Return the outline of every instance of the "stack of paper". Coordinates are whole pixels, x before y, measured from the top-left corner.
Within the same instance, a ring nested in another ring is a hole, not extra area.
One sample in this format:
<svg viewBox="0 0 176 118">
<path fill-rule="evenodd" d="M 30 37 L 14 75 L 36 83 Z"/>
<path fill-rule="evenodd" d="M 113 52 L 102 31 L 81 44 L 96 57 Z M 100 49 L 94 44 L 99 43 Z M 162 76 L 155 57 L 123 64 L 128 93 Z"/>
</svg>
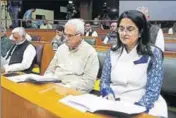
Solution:
<svg viewBox="0 0 176 118">
<path fill-rule="evenodd" d="M 58 80 L 57 77 L 51 76 L 44 76 L 33 74 L 25 74 L 16 76 L 8 77 L 6 78 L 12 81 L 17 83 L 22 82 L 32 82 L 37 83 L 52 82 L 61 82 L 61 80 Z"/>
</svg>

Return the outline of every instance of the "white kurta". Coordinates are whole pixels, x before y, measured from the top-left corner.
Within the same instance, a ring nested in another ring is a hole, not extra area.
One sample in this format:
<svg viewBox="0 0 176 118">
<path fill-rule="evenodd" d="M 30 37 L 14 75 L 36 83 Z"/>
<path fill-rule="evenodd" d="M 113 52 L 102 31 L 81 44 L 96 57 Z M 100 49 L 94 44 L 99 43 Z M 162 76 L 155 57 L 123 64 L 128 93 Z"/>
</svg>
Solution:
<svg viewBox="0 0 176 118">
<path fill-rule="evenodd" d="M 130 53 L 127 53 L 125 49 L 123 51 L 121 55 L 122 56 L 119 56 L 120 52 L 111 52 L 111 80 L 112 82 L 111 87 L 114 93 L 116 98 L 120 98 L 120 100 L 130 101 L 134 103 L 139 101 L 145 93 L 146 89 L 147 77 L 147 70 L 148 64 L 150 61 L 150 57 L 146 63 L 142 63 L 134 64 L 134 61 L 138 60 L 143 56 L 139 56 L 137 53 L 137 51 L 135 47 Z M 168 117 L 167 116 L 167 106 L 165 101 L 162 97 L 161 95 L 160 95 L 158 100 L 154 103 L 154 106 L 151 110 L 150 108 L 149 114 L 156 116 Z"/>
</svg>

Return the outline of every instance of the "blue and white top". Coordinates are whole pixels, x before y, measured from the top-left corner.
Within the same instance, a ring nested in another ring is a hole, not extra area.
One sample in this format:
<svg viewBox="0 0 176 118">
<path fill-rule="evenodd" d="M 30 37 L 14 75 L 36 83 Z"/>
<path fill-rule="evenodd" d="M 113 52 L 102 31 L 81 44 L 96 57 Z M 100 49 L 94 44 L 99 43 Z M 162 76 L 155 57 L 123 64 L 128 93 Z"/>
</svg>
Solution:
<svg viewBox="0 0 176 118">
<path fill-rule="evenodd" d="M 149 110 L 149 114 L 156 116 L 168 117 L 167 116 L 167 106 L 165 100 L 160 96 L 160 92 L 162 84 L 163 76 L 163 64 L 162 53 L 158 48 L 152 47 L 153 56 L 152 58 L 148 56 L 142 55 L 138 55 L 137 52 L 137 45 L 131 52 L 127 53 L 125 49 L 123 49 L 121 54 L 121 49 L 118 50 L 113 52 L 114 51 L 109 51 L 107 54 L 105 61 L 101 78 L 101 82 L 100 86 L 102 95 L 105 96 L 110 93 L 112 93 L 115 97 L 116 98 L 120 98 L 120 100 L 129 101 L 136 104 L 144 106 Z"/>
</svg>

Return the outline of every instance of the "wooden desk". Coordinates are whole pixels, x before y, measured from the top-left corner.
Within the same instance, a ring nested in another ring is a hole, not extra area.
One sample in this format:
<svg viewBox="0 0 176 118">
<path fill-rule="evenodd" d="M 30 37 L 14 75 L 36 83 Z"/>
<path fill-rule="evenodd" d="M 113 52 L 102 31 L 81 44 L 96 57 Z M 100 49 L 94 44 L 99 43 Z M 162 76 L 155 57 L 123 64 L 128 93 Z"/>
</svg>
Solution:
<svg viewBox="0 0 176 118">
<path fill-rule="evenodd" d="M 57 101 L 60 99 L 69 94 L 79 94 L 76 91 L 58 86 L 57 86 L 53 84 L 37 85 L 26 83 L 22 83 L 18 84 L 10 81 L 5 78 L 5 77 L 1 76 L 2 100 L 2 109 L 1 114 L 2 118 L 110 118 L 109 116 L 105 116 L 97 114 L 85 113 L 83 113 L 77 110 L 67 106 Z M 155 118 L 146 114 L 141 114 L 143 115 L 136 116 L 136 118 Z"/>
</svg>

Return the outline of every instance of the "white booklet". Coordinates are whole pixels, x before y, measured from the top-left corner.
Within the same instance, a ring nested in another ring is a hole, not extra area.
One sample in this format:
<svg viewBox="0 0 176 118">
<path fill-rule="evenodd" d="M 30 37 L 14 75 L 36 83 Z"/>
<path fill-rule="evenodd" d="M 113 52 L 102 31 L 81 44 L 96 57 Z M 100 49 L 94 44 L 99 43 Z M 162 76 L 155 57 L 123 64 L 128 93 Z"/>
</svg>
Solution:
<svg viewBox="0 0 176 118">
<path fill-rule="evenodd" d="M 12 81 L 17 83 L 24 82 L 29 82 L 38 83 L 53 82 L 58 82 L 58 83 L 62 81 L 60 80 L 58 80 L 57 77 L 52 76 L 48 76 L 47 74 L 47 76 L 43 76 L 35 74 L 22 74 L 24 75 L 20 75 L 8 77 L 6 78 Z"/>
<path fill-rule="evenodd" d="M 105 99 L 104 98 L 89 94 L 82 94 L 84 95 L 80 95 L 76 96 L 70 95 L 60 100 L 60 102 L 65 104 L 78 110 L 84 112 L 89 111 L 89 112 L 106 111 L 119 112 L 129 114 L 136 114 L 144 112 L 146 109 L 145 107 L 139 106 L 129 102 L 130 101 L 113 101 Z"/>
</svg>

